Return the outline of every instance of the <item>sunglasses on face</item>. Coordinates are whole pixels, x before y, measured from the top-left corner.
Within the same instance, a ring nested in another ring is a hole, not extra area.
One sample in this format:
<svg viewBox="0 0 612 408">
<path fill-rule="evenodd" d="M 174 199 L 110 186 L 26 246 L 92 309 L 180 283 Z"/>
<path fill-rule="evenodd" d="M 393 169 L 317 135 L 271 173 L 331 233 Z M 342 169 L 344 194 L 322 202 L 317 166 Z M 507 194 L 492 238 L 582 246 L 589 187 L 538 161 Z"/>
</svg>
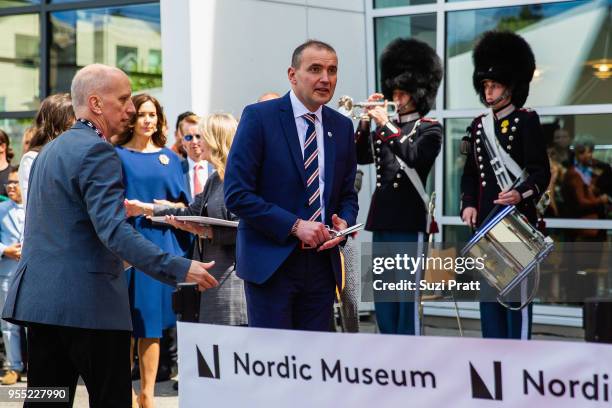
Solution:
<svg viewBox="0 0 612 408">
<path fill-rule="evenodd" d="M 13 187 L 17 187 L 19 183 L 18 181 L 10 181 L 10 180 L 6 182 L 8 183 L 3 184 L 6 189 Z"/>
<path fill-rule="evenodd" d="M 195 138 L 198 140 L 202 139 L 201 138 L 201 135 L 197 134 L 193 135 L 189 134 L 185 135 L 183 136 L 185 137 L 183 137 L 185 141 L 190 142 Z"/>
</svg>

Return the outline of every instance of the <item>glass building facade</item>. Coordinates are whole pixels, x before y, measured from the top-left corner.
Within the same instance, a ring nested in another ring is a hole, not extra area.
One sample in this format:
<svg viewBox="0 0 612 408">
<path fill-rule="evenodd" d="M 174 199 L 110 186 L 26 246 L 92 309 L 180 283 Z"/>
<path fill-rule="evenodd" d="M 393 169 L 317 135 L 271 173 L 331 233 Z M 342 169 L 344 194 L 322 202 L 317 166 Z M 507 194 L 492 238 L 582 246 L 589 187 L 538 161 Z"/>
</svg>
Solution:
<svg viewBox="0 0 612 408">
<path fill-rule="evenodd" d="M 65 0 L 0 0 L 0 113 L 0 128 L 6 131 L 11 139 L 11 145 L 16 154 L 15 164 L 21 155 L 21 138 L 36 112 L 41 100 L 50 94 L 69 91 L 71 79 L 76 71 L 87 64 L 102 63 L 116 66 L 128 73 L 134 90 L 159 94 L 162 86 L 162 63 L 160 9 L 158 2 L 121 0 L 95 0 L 87 1 Z"/>
<path fill-rule="evenodd" d="M 590 193 L 603 201 L 612 180 L 606 181 L 612 160 L 612 31 L 612 0 L 592 0 L 535 2 L 520 0 L 373 0 L 367 2 L 366 21 L 371 38 L 369 45 L 369 91 L 380 90 L 378 58 L 383 48 L 393 39 L 399 37 L 414 37 L 424 41 L 436 49 L 444 62 L 445 76 L 438 95 L 436 108 L 429 114 L 444 123 L 445 133 L 444 145 L 428 184 L 437 192 L 436 210 L 442 229 L 441 239 L 447 242 L 465 242 L 471 234 L 459 218 L 460 181 L 465 159 L 459 152 L 459 144 L 473 118 L 484 111 L 472 86 L 472 50 L 481 33 L 493 29 L 513 31 L 523 36 L 530 44 L 536 57 L 537 66 L 526 105 L 539 113 L 547 142 L 552 174 L 550 187 L 551 203 L 546 213 L 548 232 L 556 241 L 582 240 L 582 234 L 597 234 L 598 239 L 609 241 L 612 229 L 612 202 L 587 211 L 588 202 L 576 203 L 577 198 L 568 187 L 566 173 L 576 160 L 575 147 L 586 143 L 594 145 L 593 156 L 604 171 L 594 170 L 593 177 L 600 177 L 600 188 L 589 186 Z M 565 308 L 559 315 L 576 316 L 575 311 Z"/>
<path fill-rule="evenodd" d="M 437 192 L 436 214 L 443 231 L 438 238 L 447 241 L 464 241 L 470 234 L 459 218 L 459 182 L 465 158 L 459 154 L 459 144 L 471 119 L 484 111 L 472 87 L 472 49 L 479 36 L 489 29 L 506 29 L 522 34 L 531 45 L 536 56 L 537 68 L 526 105 L 539 113 L 545 130 L 553 173 L 550 189 L 553 202 L 547 213 L 547 224 L 556 241 L 571 240 L 581 233 L 598 232 L 603 239 L 609 240 L 612 223 L 610 205 L 593 214 L 571 211 L 563 184 L 568 165 L 566 153 L 573 151 L 577 141 L 587 141 L 594 146 L 593 157 L 604 165 L 612 164 L 612 0 L 537 1 L 523 0 L 354 0 L 364 2 L 367 52 L 367 88 L 371 93 L 379 89 L 378 57 L 388 43 L 396 37 L 415 37 L 431 45 L 443 59 L 446 74 L 431 115 L 445 124 L 445 142 L 428 183 L 428 190 Z M 162 84 L 162 56 L 159 2 L 147 0 L 0 0 L 0 128 L 8 132 L 19 160 L 22 133 L 30 124 L 42 99 L 52 93 L 69 91 L 71 76 L 82 66 L 96 62 L 118 66 L 127 72 L 135 92 L 144 91 L 160 96 Z M 370 202 L 362 201 L 362 212 L 366 213 Z"/>
</svg>

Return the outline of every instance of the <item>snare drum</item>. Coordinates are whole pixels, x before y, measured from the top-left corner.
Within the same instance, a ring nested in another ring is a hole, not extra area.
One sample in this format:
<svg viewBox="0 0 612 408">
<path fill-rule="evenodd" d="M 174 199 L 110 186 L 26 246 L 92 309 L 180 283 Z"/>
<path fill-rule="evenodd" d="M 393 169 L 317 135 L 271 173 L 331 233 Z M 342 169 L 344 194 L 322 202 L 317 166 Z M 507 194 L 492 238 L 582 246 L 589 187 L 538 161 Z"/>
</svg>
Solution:
<svg viewBox="0 0 612 408">
<path fill-rule="evenodd" d="M 513 206 L 507 206 L 481 227 L 461 252 L 462 256 L 479 257 L 484 259 L 484 269 L 479 271 L 489 284 L 497 290 L 500 299 L 504 297 L 526 278 L 529 274 L 552 250 L 554 245 L 551 238 L 545 236 L 530 224 L 524 216 Z"/>
</svg>

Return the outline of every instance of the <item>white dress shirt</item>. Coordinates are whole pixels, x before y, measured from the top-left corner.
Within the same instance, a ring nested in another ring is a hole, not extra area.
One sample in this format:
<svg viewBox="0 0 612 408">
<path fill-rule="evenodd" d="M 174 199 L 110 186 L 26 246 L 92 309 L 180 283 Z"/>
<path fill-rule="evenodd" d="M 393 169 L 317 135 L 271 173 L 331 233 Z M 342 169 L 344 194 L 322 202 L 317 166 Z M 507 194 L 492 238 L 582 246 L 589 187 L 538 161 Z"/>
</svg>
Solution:
<svg viewBox="0 0 612 408">
<path fill-rule="evenodd" d="M 27 195 L 29 184 L 29 177 L 32 165 L 34 161 L 39 153 L 36 151 L 27 151 L 22 157 L 20 163 L 18 172 L 19 184 L 21 190 L 23 205 L 25 209 L 26 206 Z"/>
<path fill-rule="evenodd" d="M 200 181 L 200 185 L 201 185 L 203 189 L 208 178 L 208 162 L 204 160 L 197 162 L 200 164 L 200 168 L 198 171 L 198 180 Z M 196 162 L 191 159 L 192 158 L 187 157 L 189 169 L 189 176 L 190 190 L 193 198 L 195 197 L 194 182 L 194 175 Z"/>
<path fill-rule="evenodd" d="M 310 112 L 297 97 L 291 89 L 290 94 L 290 98 L 298 135 L 303 159 L 304 151 L 304 147 L 308 125 L 305 118 L 301 117 L 307 113 L 311 113 L 316 116 L 315 127 L 318 152 L 319 181 L 321 208 L 321 217 L 324 224 L 325 222 L 325 211 L 324 200 L 325 174 L 324 167 L 325 163 L 324 148 L 324 138 L 322 118 L 322 105 L 314 112 Z"/>
</svg>

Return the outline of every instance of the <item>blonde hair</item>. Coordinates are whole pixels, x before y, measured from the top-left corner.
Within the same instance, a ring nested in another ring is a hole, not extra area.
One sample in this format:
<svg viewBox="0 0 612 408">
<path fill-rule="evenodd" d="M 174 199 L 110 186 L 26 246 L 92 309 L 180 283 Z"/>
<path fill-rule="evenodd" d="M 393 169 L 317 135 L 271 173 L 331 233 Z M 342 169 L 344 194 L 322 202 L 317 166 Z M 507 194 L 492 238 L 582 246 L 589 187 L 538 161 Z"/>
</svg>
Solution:
<svg viewBox="0 0 612 408">
<path fill-rule="evenodd" d="M 202 136 L 204 142 L 208 144 L 211 152 L 210 156 L 210 161 L 217 171 L 221 180 L 224 180 L 225 169 L 229 152 L 237 127 L 238 123 L 234 116 L 228 113 L 214 113 L 200 120 L 198 130 Z"/>
</svg>

